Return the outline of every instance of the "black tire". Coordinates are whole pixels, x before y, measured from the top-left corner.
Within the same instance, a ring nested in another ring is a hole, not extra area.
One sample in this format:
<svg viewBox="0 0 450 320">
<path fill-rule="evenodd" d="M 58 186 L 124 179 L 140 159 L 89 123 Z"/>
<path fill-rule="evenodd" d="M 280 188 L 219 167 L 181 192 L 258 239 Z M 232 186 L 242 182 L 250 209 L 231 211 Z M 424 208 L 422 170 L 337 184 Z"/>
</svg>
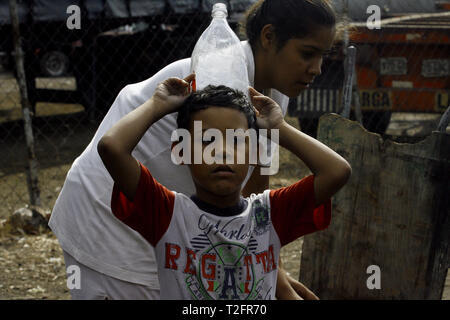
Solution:
<svg viewBox="0 0 450 320">
<path fill-rule="evenodd" d="M 53 77 L 57 77 L 61 76 L 66 75 L 69 67 L 69 58 L 63 52 L 59 51 L 51 51 L 44 54 L 40 60 L 40 69 L 43 75 Z"/>
<path fill-rule="evenodd" d="M 380 134 L 384 134 L 389 125 L 391 117 L 392 112 L 390 111 L 371 111 L 367 112 L 363 112 L 363 125 L 367 130 Z"/>
<path fill-rule="evenodd" d="M 299 122 L 300 128 L 303 133 L 307 134 L 312 137 L 316 138 L 317 134 L 318 125 L 319 119 L 317 118 L 302 118 L 301 116 L 298 118 Z"/>
</svg>

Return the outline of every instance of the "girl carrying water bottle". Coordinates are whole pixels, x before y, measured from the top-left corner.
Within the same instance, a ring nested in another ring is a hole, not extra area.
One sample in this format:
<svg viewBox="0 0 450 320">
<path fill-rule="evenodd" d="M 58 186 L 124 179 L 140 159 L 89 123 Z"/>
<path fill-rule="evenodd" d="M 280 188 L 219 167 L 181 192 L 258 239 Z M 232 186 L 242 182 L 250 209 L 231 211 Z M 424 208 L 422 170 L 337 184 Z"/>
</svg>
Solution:
<svg viewBox="0 0 450 320">
<path fill-rule="evenodd" d="M 70 290 L 73 299 L 159 299 L 159 287 L 154 248 L 139 234 L 116 219 L 111 212 L 110 205 L 113 181 L 106 170 L 97 152 L 97 143 L 107 130 L 125 115 L 149 99 L 159 83 L 171 77 L 184 78 L 190 74 L 190 57 L 170 64 L 148 79 L 139 83 L 129 85 L 123 88 L 100 125 L 90 144 L 72 165 L 52 213 L 49 225 L 57 237 L 63 250 L 66 266 L 77 265 L 80 269 L 80 286 Z M 246 58 L 249 82 L 255 89 L 268 95 L 280 105 L 285 116 L 289 99 L 298 96 L 302 90 L 306 90 L 315 77 L 320 74 L 323 55 L 331 48 L 335 39 L 337 19 L 333 9 L 327 0 L 259 0 L 248 10 L 242 25 L 248 40 L 241 42 Z M 151 171 L 154 178 L 169 189 L 191 195 L 195 189 L 187 167 L 175 165 L 171 160 L 171 134 L 176 128 L 176 114 L 169 114 L 154 124 L 142 138 L 132 154 Z M 279 299 L 318 299 L 315 295 L 300 283 L 290 277 L 280 267 L 275 295 Z M 253 167 L 249 170 L 242 192 L 244 196 L 261 192 L 269 187 L 269 176 L 260 174 L 260 167 Z"/>
</svg>

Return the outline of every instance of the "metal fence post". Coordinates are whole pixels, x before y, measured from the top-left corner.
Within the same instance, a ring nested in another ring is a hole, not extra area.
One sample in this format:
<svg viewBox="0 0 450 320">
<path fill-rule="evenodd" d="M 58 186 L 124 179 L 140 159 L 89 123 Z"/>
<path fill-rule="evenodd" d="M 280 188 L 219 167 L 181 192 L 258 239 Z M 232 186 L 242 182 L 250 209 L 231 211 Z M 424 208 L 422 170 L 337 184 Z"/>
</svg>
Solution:
<svg viewBox="0 0 450 320">
<path fill-rule="evenodd" d="M 354 103 L 355 111 L 355 115 L 356 121 L 358 121 L 361 125 L 362 123 L 362 116 L 360 99 L 359 90 L 357 79 L 357 74 L 355 69 L 355 65 L 353 65 L 354 70 L 353 71 L 354 75 L 353 76 L 353 80 L 352 87 L 353 85 L 352 94 L 352 98 Z"/>
<path fill-rule="evenodd" d="M 31 205 L 40 206 L 40 192 L 38 184 L 38 163 L 35 152 L 33 131 L 32 126 L 32 114 L 30 100 L 29 102 L 27 91 L 26 79 L 24 67 L 24 55 L 21 45 L 21 41 L 19 23 L 16 0 L 9 0 L 10 14 L 12 26 L 15 55 L 17 78 L 19 88 L 22 111 L 24 123 L 24 129 L 27 147 L 28 159 L 27 181 Z"/>
<path fill-rule="evenodd" d="M 345 62 L 345 73 L 342 101 L 343 110 L 341 115 L 348 119 L 350 116 L 351 103 L 352 97 L 353 79 L 355 70 L 355 66 L 356 48 L 353 46 L 348 46 L 347 51 Z"/>
</svg>

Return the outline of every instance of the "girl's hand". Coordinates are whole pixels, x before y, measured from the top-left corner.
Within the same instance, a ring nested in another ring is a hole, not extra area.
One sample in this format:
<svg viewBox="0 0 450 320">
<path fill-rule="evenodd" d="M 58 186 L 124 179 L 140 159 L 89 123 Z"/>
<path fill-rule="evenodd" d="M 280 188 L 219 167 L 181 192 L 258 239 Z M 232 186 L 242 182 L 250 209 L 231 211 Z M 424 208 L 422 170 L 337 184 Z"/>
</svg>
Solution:
<svg viewBox="0 0 450 320">
<path fill-rule="evenodd" d="M 190 89 L 190 82 L 195 78 L 195 74 L 191 74 L 184 79 L 174 78 L 170 78 L 158 84 L 152 97 L 154 105 L 161 117 L 171 113 L 176 112 L 190 94 L 189 87 Z"/>
<path fill-rule="evenodd" d="M 274 101 L 270 98 L 260 93 L 252 87 L 249 87 L 249 91 L 252 103 L 254 107 L 257 119 L 256 122 L 259 128 L 264 129 L 275 129 L 280 127 L 284 122 L 284 118 L 280 106 Z"/>
</svg>

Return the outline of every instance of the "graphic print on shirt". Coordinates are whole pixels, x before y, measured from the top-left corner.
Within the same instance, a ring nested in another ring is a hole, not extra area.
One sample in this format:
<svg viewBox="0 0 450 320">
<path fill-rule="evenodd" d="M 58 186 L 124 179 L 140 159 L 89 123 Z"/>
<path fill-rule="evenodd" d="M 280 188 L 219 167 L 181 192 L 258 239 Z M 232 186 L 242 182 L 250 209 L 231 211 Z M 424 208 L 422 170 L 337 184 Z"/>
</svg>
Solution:
<svg viewBox="0 0 450 320">
<path fill-rule="evenodd" d="M 267 285 L 270 281 L 266 279 L 267 275 L 277 269 L 276 260 L 273 246 L 266 241 L 262 251 L 259 247 L 258 239 L 268 232 L 270 227 L 270 218 L 268 208 L 256 199 L 252 205 L 250 224 L 240 223 L 239 217 L 233 218 L 225 223 L 220 219 L 213 225 L 204 214 L 199 217 L 198 225 L 200 233 L 193 237 L 190 242 L 191 247 L 182 249 L 179 245 L 166 243 L 166 263 L 164 267 L 183 271 L 185 284 L 193 299 L 202 300 L 208 299 L 245 300 L 258 300 L 271 298 L 275 289 Z M 184 266 L 179 265 L 181 261 L 185 262 Z M 180 258 L 183 253 L 184 259 Z"/>
<path fill-rule="evenodd" d="M 256 224 L 254 231 L 256 235 L 262 235 L 269 230 L 270 226 L 270 222 L 269 211 L 267 207 L 268 206 L 263 205 L 259 199 L 256 199 L 253 203 L 253 208 L 254 216 Z"/>
</svg>

